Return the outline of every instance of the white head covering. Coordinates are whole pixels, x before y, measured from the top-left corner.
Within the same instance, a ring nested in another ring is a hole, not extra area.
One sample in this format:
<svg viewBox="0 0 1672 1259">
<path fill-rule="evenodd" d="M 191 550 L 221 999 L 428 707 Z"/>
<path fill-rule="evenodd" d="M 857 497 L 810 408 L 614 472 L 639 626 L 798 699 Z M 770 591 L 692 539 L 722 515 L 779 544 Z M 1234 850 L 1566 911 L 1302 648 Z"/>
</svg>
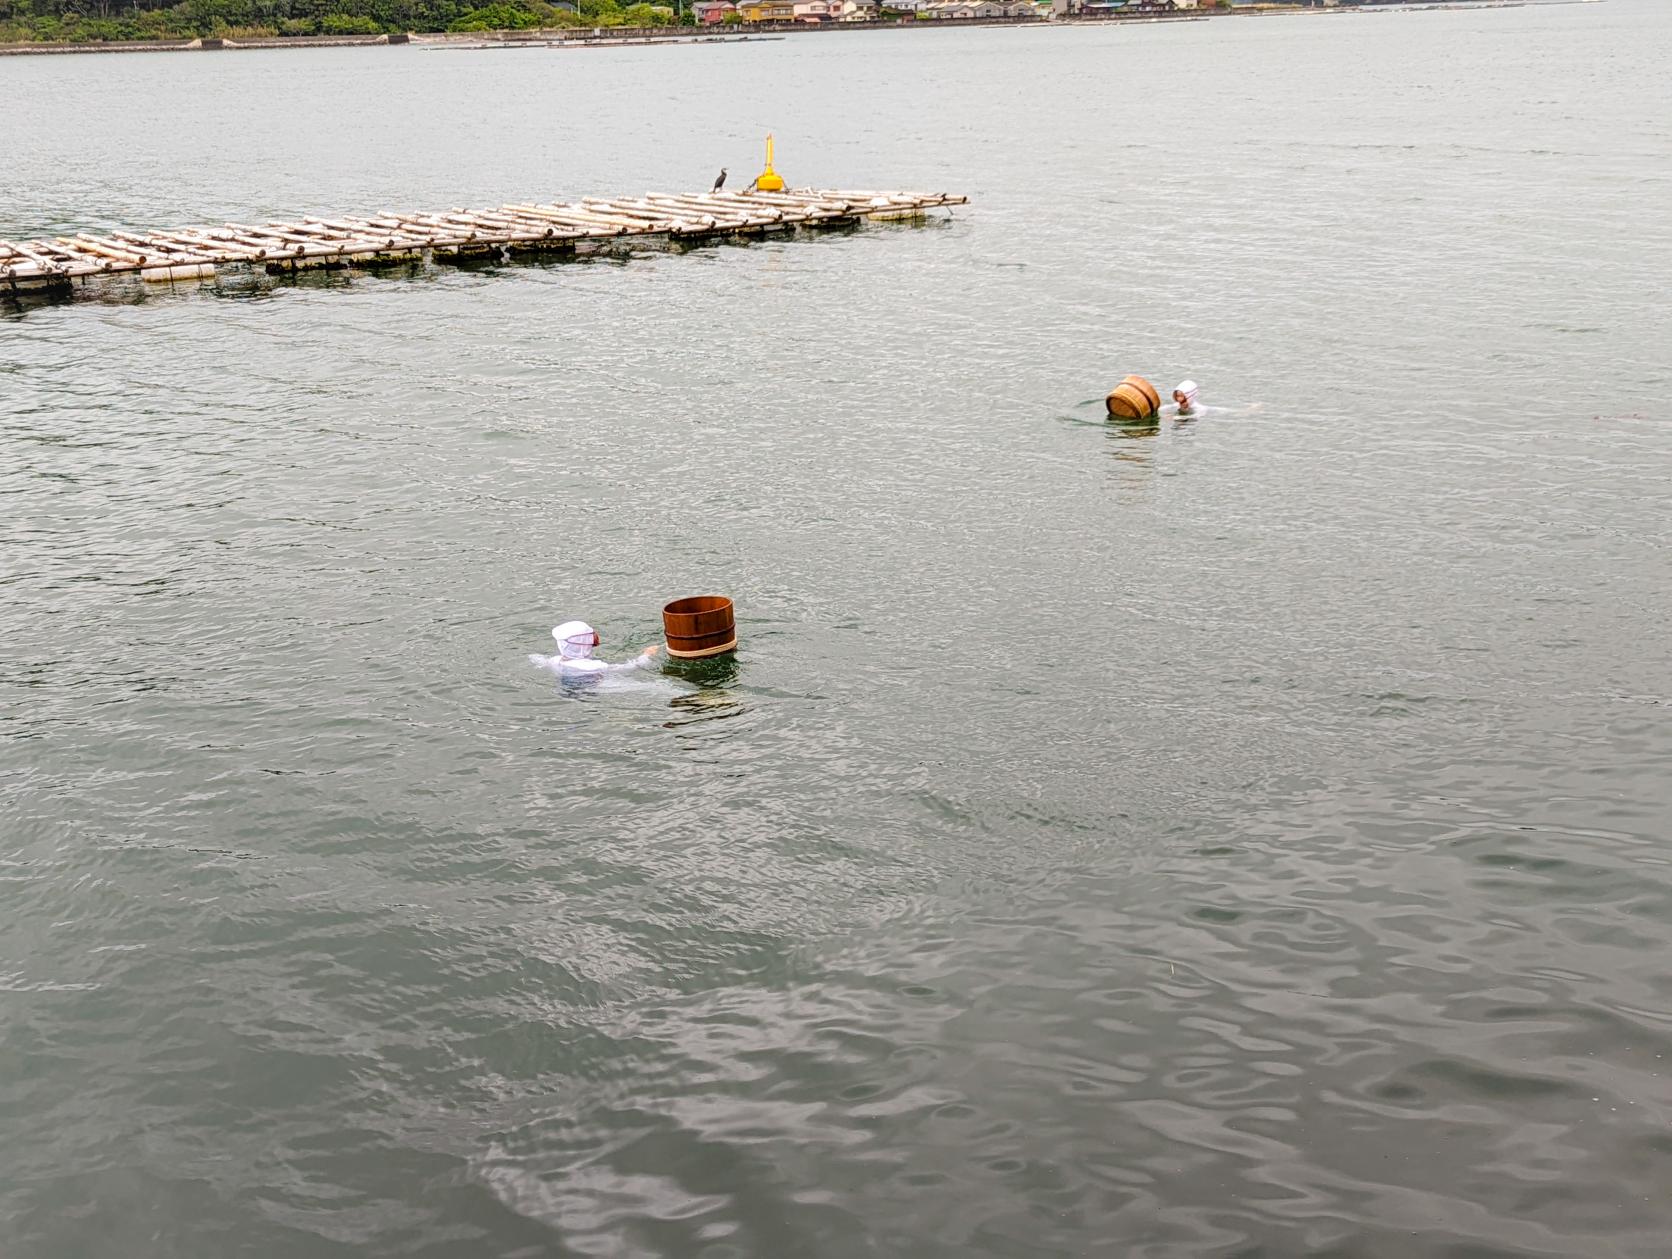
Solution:
<svg viewBox="0 0 1672 1259">
<path fill-rule="evenodd" d="M 552 630 L 552 635 L 559 645 L 561 659 L 568 660 L 588 659 L 597 639 L 596 631 L 587 623 L 577 620 L 563 623 Z"/>
<path fill-rule="evenodd" d="M 1175 393 L 1184 395 L 1183 405 L 1189 406 L 1194 404 L 1199 390 L 1197 383 L 1192 380 L 1185 380 L 1176 386 Z"/>
</svg>

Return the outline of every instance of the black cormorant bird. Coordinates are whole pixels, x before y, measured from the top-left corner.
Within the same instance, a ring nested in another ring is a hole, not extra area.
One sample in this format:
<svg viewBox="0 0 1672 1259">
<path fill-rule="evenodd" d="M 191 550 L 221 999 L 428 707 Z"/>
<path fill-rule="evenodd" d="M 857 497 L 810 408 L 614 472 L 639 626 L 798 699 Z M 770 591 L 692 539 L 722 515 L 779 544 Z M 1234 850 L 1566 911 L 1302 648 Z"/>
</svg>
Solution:
<svg viewBox="0 0 1672 1259">
<path fill-rule="evenodd" d="M 722 168 L 711 189 L 711 193 L 716 193 L 720 191 L 725 182 L 728 173 L 726 168 Z"/>
</svg>

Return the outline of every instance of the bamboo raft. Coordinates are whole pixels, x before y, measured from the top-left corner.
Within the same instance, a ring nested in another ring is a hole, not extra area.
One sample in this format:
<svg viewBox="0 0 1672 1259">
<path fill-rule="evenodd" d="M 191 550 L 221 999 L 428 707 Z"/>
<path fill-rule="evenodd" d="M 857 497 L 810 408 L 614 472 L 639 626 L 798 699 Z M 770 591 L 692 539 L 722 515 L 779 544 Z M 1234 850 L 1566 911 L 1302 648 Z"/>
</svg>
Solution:
<svg viewBox="0 0 1672 1259">
<path fill-rule="evenodd" d="M 144 281 L 169 282 L 213 277 L 223 270 L 276 272 L 432 260 L 510 259 L 512 255 L 580 251 L 612 246 L 750 237 L 805 228 L 839 227 L 863 221 L 918 218 L 930 209 L 967 203 L 966 196 L 942 193 L 862 192 L 800 189 L 781 192 L 738 191 L 684 195 L 649 194 L 631 199 L 587 198 L 575 203 L 510 204 L 491 209 L 419 214 L 384 212 L 368 217 L 347 216 L 144 232 L 81 233 L 16 243 L 0 239 L 0 292 L 70 292 L 103 276 L 136 276 Z"/>
</svg>

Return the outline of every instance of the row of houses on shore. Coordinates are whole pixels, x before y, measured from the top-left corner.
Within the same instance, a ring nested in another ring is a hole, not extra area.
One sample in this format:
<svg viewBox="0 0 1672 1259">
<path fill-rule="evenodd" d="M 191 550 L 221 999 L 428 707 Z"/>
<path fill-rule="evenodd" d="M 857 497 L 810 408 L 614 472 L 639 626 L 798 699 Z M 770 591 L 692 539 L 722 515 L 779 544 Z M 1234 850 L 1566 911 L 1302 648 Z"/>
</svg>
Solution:
<svg viewBox="0 0 1672 1259">
<path fill-rule="evenodd" d="M 1041 16 L 1040 6 L 1032 0 L 888 0 L 880 6 L 878 0 L 695 0 L 690 9 L 700 26 L 740 21 L 746 23 L 794 23 L 865 22 L 878 20 L 882 7 L 896 13 L 910 13 L 918 19 L 966 19 L 1032 18 Z"/>
<path fill-rule="evenodd" d="M 789 23 L 870 22 L 888 14 L 909 14 L 918 19 L 986 20 L 1066 16 L 1155 15 L 1213 7 L 1217 0 L 880 0 L 770 0 L 694 0 L 690 7 L 699 25 L 715 25 L 729 22 L 758 23 Z M 1334 6 L 1339 0 L 1290 0 L 1294 3 Z M 1258 0 L 1230 0 L 1233 7 L 1257 6 Z"/>
<path fill-rule="evenodd" d="M 918 19 L 1015 19 L 1074 16 L 1159 15 L 1215 7 L 1227 0 L 690 0 L 689 9 L 699 25 L 711 26 L 720 24 L 869 22 L 908 15 Z M 1343 0 L 1271 0 L 1272 7 L 1299 5 L 1334 7 Z M 1265 7 L 1266 0 L 1228 0 L 1231 8 Z M 558 7 L 575 10 L 577 0 L 550 0 Z M 1346 0 L 1346 3 L 1385 3 L 1389 0 Z"/>
</svg>

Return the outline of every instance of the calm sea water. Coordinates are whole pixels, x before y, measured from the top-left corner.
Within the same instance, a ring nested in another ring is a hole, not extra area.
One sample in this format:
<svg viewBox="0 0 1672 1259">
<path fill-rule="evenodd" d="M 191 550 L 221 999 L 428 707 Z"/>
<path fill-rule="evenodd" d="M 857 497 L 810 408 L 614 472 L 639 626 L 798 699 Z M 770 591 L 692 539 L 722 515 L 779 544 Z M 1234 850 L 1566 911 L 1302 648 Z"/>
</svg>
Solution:
<svg viewBox="0 0 1672 1259">
<path fill-rule="evenodd" d="M 0 1246 L 7 1259 L 641 1256 L 785 1259 L 1106 1255 L 1145 1259 L 1659 1258 L 1672 1246 L 1672 633 L 1672 314 L 1672 10 L 1654 0 L 1602 4 L 1169 24 L 1138 30 L 907 32 L 708 47 L 461 53 L 411 49 L 8 60 L 0 234 L 702 187 L 723 164 L 747 180 L 768 128 L 795 183 L 967 190 L 974 203 L 943 224 L 613 261 L 217 289 L 8 312 L 0 328 Z M 617 657 L 655 639 L 663 600 L 712 588 L 737 598 L 744 644 L 735 661 L 576 699 L 525 663 L 560 619 L 592 619 Z M 1106 427 L 1093 400 L 1126 372 L 1202 382 L 1206 417 L 1146 432 Z"/>
</svg>

